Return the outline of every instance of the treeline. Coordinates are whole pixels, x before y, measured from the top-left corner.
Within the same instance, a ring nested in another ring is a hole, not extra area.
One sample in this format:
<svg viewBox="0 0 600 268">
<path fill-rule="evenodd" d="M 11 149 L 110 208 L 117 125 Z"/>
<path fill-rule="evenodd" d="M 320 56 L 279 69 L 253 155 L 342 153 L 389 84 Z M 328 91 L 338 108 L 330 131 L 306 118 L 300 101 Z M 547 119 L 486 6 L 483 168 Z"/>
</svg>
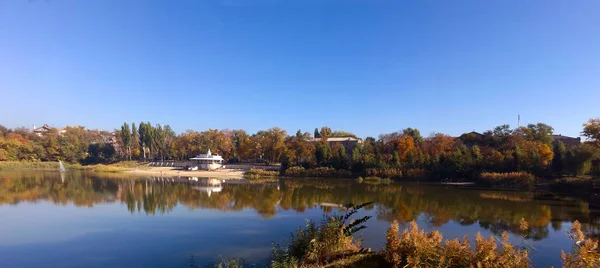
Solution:
<svg viewBox="0 0 600 268">
<path fill-rule="evenodd" d="M 150 123 L 130 124 L 126 123 L 112 133 L 86 129 L 82 127 L 68 127 L 61 131 L 51 131 L 41 136 L 24 129 L 10 129 L 0 126 L 0 161 L 52 161 L 61 160 L 69 162 L 92 163 L 104 163 L 128 159 L 144 161 L 169 160 L 186 160 L 200 153 L 212 152 L 221 155 L 230 163 L 248 162 L 281 163 L 283 173 L 288 167 L 299 166 L 308 169 L 327 167 L 372 176 L 399 178 L 459 178 L 472 177 L 484 172 L 529 172 L 538 176 L 551 176 L 598 174 L 600 151 L 600 119 L 590 119 L 583 127 L 582 135 L 588 138 L 588 142 L 565 143 L 554 140 L 552 127 L 543 123 L 533 124 L 513 129 L 506 124 L 480 134 L 473 132 L 454 137 L 439 133 L 424 138 L 417 129 L 408 128 L 398 132 L 381 135 L 377 138 L 369 137 L 360 142 L 344 141 L 336 142 L 335 137 L 357 137 L 350 132 L 334 131 L 327 127 L 315 129 L 313 133 L 297 131 L 293 136 L 276 127 L 250 134 L 243 130 L 219 130 L 211 129 L 201 132 L 190 130 L 177 135 L 169 126 L 154 125 Z"/>
</svg>

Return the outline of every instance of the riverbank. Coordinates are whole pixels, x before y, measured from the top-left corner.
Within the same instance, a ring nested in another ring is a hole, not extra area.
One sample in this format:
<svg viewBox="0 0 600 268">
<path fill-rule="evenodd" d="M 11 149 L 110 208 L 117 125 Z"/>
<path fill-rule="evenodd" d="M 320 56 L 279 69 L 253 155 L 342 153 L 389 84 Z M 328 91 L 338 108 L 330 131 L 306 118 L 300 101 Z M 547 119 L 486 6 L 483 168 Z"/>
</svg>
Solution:
<svg viewBox="0 0 600 268">
<path fill-rule="evenodd" d="M 180 169 L 176 169 L 172 167 L 150 167 L 143 163 L 139 163 L 134 161 L 124 161 L 106 165 L 102 164 L 90 165 L 71 164 L 65 163 L 66 170 L 73 170 L 103 173 L 116 173 L 141 176 L 161 176 L 174 177 L 178 176 L 193 177 L 206 177 L 224 179 L 242 179 L 244 175 L 244 171 L 240 169 L 224 169 L 209 171 L 202 170 L 190 171 Z M 59 166 L 58 162 L 38 162 L 4 161 L 0 163 L 0 171 L 15 171 L 22 170 L 47 171 L 58 170 Z"/>
<path fill-rule="evenodd" d="M 134 168 L 124 172 L 127 173 L 139 175 L 152 176 L 164 176 L 173 177 L 177 176 L 194 177 L 206 177 L 224 179 L 242 179 L 244 175 L 244 171 L 237 169 L 223 169 L 207 171 L 205 170 L 190 171 L 179 169 L 175 169 L 171 167 L 149 167 L 145 166 L 142 168 Z"/>
</svg>

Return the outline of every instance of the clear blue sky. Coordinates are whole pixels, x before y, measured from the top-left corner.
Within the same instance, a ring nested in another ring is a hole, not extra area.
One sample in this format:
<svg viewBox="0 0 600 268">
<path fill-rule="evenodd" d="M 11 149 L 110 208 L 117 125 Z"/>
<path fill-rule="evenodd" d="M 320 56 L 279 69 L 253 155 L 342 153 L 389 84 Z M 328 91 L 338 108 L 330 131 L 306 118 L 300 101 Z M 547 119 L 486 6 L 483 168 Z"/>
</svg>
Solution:
<svg viewBox="0 0 600 268">
<path fill-rule="evenodd" d="M 504 123 L 516 126 L 519 112 L 522 124 L 544 122 L 554 126 L 557 133 L 576 136 L 587 119 L 600 116 L 600 1 L 592 0 L 497 0 L 439 0 L 414 1 L 354 0 L 196 0 L 192 1 L 114 0 L 0 0 L 0 123 L 10 127 L 50 124 L 55 126 L 76 125 L 111 130 L 123 123 L 141 120 L 170 125 L 178 132 L 214 128 L 245 129 L 251 132 L 277 126 L 294 133 L 298 128 L 307 131 L 326 125 L 335 130 L 346 130 L 365 137 L 412 127 L 419 128 L 425 136 L 434 131 L 455 135 L 473 130 L 482 131 Z"/>
</svg>

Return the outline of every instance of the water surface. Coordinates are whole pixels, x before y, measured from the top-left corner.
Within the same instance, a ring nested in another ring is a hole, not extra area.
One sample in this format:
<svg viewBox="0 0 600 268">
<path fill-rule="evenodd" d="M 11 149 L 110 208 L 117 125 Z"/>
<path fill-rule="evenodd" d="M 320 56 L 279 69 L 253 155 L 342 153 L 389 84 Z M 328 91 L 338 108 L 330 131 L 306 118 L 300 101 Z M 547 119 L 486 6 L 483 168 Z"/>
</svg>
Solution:
<svg viewBox="0 0 600 268">
<path fill-rule="evenodd" d="M 209 265 L 221 258 L 240 257 L 259 264 L 267 259 L 273 242 L 282 242 L 307 219 L 320 220 L 324 214 L 342 213 L 343 204 L 375 201 L 361 214 L 373 216 L 362 233 L 363 245 L 378 251 L 384 244 L 386 231 L 391 221 L 397 220 L 403 225 L 415 219 L 426 230 L 440 229 L 445 238 L 461 238 L 467 233 L 472 239 L 478 231 L 487 236 L 508 231 L 516 244 L 533 246 L 532 259 L 538 268 L 548 265 L 560 266 L 559 254 L 561 249 L 569 250 L 571 244 L 564 232 L 575 219 L 582 222 L 586 232 L 592 235 L 598 234 L 598 211 L 584 201 L 550 193 L 536 193 L 486 190 L 411 183 L 377 184 L 360 184 L 352 180 L 320 179 L 291 179 L 262 183 L 250 183 L 246 181 L 223 182 L 212 179 L 121 178 L 117 176 L 68 172 L 62 176 L 57 172 L 21 172 L 17 173 L 0 173 L 0 267 L 188 267 L 190 256 L 194 256 L 196 264 Z M 521 218 L 528 220 L 531 231 L 530 237 L 524 240 L 518 224 Z"/>
</svg>

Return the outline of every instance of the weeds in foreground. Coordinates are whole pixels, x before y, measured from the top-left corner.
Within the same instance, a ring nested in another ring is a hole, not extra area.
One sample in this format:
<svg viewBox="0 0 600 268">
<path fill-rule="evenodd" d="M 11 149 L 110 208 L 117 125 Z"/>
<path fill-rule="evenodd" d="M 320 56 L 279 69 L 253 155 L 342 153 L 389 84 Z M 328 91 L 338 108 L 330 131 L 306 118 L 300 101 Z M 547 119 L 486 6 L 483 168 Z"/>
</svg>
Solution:
<svg viewBox="0 0 600 268">
<path fill-rule="evenodd" d="M 566 253 L 563 251 L 561 251 L 561 256 L 563 267 L 573 268 L 578 267 L 600 267 L 600 253 L 598 249 L 598 242 L 586 237 L 581 230 L 581 224 L 576 220 L 572 225 L 571 229 L 568 234 L 570 238 L 573 242 L 573 253 Z"/>
<path fill-rule="evenodd" d="M 351 206 L 347 213 L 343 215 L 326 218 L 319 224 L 308 221 L 305 227 L 293 234 L 287 246 L 282 248 L 277 244 L 273 249 L 270 267 L 280 268 L 301 267 L 439 267 L 452 268 L 469 267 L 494 268 L 515 267 L 520 268 L 533 267 L 529 257 L 529 250 L 523 240 L 523 246 L 519 247 L 511 244 L 507 232 L 502 233 L 501 238 L 492 236 L 486 239 L 478 232 L 473 248 L 467 236 L 462 239 L 444 240 L 441 231 L 424 232 L 413 220 L 407 228 L 400 233 L 398 222 L 394 220 L 387 232 L 385 248 L 380 252 L 371 254 L 370 250 L 361 248 L 359 241 L 353 239 L 353 235 L 365 228 L 364 224 L 369 220 L 370 215 L 354 220 L 350 219 L 357 211 L 371 203 L 367 203 L 356 206 Z M 585 237 L 581 229 L 581 224 L 576 220 L 568 234 L 574 243 L 572 253 L 561 252 L 562 266 L 568 268 L 583 267 L 600 267 L 600 253 L 598 249 L 598 242 Z M 226 259 L 214 267 L 225 268 L 233 268 L 244 267 L 245 263 L 242 259 Z M 529 224 L 522 218 L 519 227 L 524 233 L 524 240 L 528 237 Z M 199 268 L 190 264 L 190 268 Z"/>
<path fill-rule="evenodd" d="M 437 230 L 427 233 L 418 227 L 415 221 L 411 222 L 408 229 L 399 234 L 398 221 L 393 221 L 386 235 L 386 243 L 383 253 L 385 261 L 394 267 L 499 267 L 530 267 L 531 265 L 528 255 L 528 250 L 516 247 L 508 242 L 508 235 L 505 231 L 500 242 L 502 248 L 498 249 L 495 237 L 485 238 L 478 233 L 475 239 L 475 248 L 473 249 L 466 235 L 462 241 L 456 239 L 443 241 L 442 234 Z"/>
<path fill-rule="evenodd" d="M 292 235 L 288 245 L 284 247 L 277 245 L 273 247 L 271 266 L 276 268 L 293 267 L 321 266 L 345 258 L 358 254 L 368 252 L 371 250 L 361 248 L 359 241 L 354 239 L 353 235 L 367 226 L 363 225 L 372 217 L 368 215 L 358 219 L 351 219 L 352 216 L 365 206 L 372 204 L 370 203 L 365 203 L 356 206 L 348 205 L 349 210 L 343 215 L 335 216 L 326 218 L 318 225 L 308 220 L 305 227 L 299 229 Z"/>
</svg>

